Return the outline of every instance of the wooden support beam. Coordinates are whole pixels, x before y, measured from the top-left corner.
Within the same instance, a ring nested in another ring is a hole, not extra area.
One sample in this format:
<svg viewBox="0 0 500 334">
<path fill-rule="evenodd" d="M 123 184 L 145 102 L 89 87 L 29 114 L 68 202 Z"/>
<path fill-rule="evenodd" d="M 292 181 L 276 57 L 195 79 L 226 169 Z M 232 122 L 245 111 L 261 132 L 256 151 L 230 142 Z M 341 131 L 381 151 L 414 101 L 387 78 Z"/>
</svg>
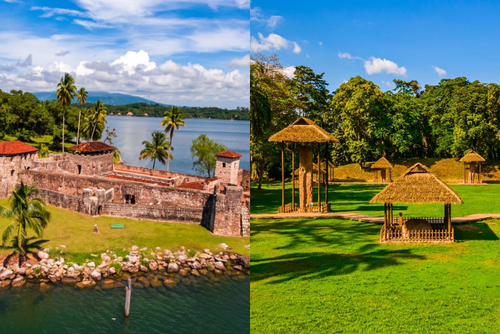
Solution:
<svg viewBox="0 0 500 334">
<path fill-rule="evenodd" d="M 329 178 L 329 160 L 328 143 L 326 143 L 325 146 L 325 155 L 324 153 L 325 161 L 326 176 L 325 193 L 325 202 L 327 205 L 327 207 L 329 202 L 328 198 L 328 194 Z"/>
<path fill-rule="evenodd" d="M 464 161 L 463 166 L 464 175 L 463 173 L 464 179 L 464 184 L 467 183 L 466 176 L 466 164 Z"/>
<path fill-rule="evenodd" d="M 321 186 L 320 173 L 321 170 L 320 165 L 320 145 L 318 142 L 317 147 L 318 151 L 317 154 L 318 167 L 317 165 L 318 171 L 317 177 L 318 189 L 318 209 L 321 214 Z"/>
<path fill-rule="evenodd" d="M 284 209 L 285 203 L 285 177 L 284 160 L 285 142 L 282 142 L 281 154 L 281 158 L 282 176 L 282 206 Z"/>
<path fill-rule="evenodd" d="M 478 162 L 479 166 L 477 167 L 479 168 L 478 173 L 478 183 L 481 183 L 481 162 Z"/>
<path fill-rule="evenodd" d="M 292 210 L 295 211 L 295 154 L 294 147 L 295 149 L 295 144 L 292 144 L 292 203 Z"/>
</svg>

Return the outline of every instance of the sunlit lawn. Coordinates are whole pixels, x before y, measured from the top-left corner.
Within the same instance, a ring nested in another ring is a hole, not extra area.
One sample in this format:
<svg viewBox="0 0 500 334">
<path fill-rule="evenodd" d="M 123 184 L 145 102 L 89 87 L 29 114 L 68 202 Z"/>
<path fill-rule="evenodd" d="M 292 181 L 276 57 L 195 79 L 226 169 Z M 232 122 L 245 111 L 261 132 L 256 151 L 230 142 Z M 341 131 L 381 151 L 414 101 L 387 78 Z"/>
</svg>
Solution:
<svg viewBox="0 0 500 334">
<path fill-rule="evenodd" d="M 472 224 L 474 231 L 463 231 L 456 229 L 456 244 L 420 244 L 400 245 L 379 243 L 380 225 L 337 219 L 296 220 L 252 220 L 251 233 L 251 333 L 497 333 L 500 326 L 500 243 L 497 237 L 500 233 L 500 221 L 491 221 Z M 472 199 L 473 190 L 487 191 L 491 195 L 497 186 L 458 188 L 465 201 Z M 369 196 L 359 195 L 358 200 L 351 204 L 346 200 L 336 201 L 338 205 L 353 210 L 364 204 Z M 461 214 L 483 211 L 491 207 L 477 200 L 475 205 L 463 206 Z M 337 187 L 349 194 L 351 202 L 356 188 Z M 493 202 L 486 194 L 480 192 L 481 199 Z M 369 189 L 374 194 L 381 187 L 374 187 Z M 252 197 L 252 206 L 257 202 Z"/>
<path fill-rule="evenodd" d="M 89 216 L 49 206 L 52 218 L 44 234 L 44 239 L 50 240 L 45 246 L 59 247 L 65 245 L 64 250 L 68 259 L 74 262 L 82 261 L 92 253 L 97 254 L 107 250 L 118 250 L 136 245 L 140 247 L 161 247 L 176 251 L 182 246 L 194 251 L 201 251 L 207 247 L 216 253 L 223 250 L 217 246 L 223 242 L 230 246 L 232 251 L 242 254 L 249 254 L 249 250 L 243 247 L 249 243 L 249 238 L 215 236 L 201 226 L 194 224 L 166 223 L 141 220 L 142 221 L 121 218 L 101 217 L 94 218 Z M 124 223 L 124 229 L 110 229 L 110 223 Z M 0 234 L 9 221 L 5 219 L 0 219 Z M 96 235 L 92 232 L 94 224 L 97 224 L 100 232 Z M 7 206 L 7 200 L 2 198 L 0 205 Z"/>
<path fill-rule="evenodd" d="M 329 200 L 332 204 L 332 212 L 353 212 L 366 214 L 376 216 L 383 216 L 383 204 L 369 204 L 370 200 L 385 187 L 384 185 L 362 184 L 345 184 L 339 185 L 329 185 Z M 477 213 L 500 213 L 500 184 L 490 184 L 478 186 L 451 185 L 452 188 L 456 190 L 464 201 L 464 205 L 452 205 L 452 217 L 462 216 Z M 281 185 L 276 183 L 267 183 L 263 185 L 262 190 L 257 190 L 256 185 L 252 185 L 252 193 L 251 214 L 270 213 L 278 213 L 278 208 L 281 204 Z M 416 204 L 412 205 L 402 204 L 394 204 L 394 213 L 403 212 L 404 215 L 421 216 L 443 216 L 443 205 L 424 205 Z M 291 183 L 286 183 L 286 203 L 291 202 Z M 316 203 L 317 200 L 317 193 L 315 189 L 313 198 Z M 324 201 L 324 188 L 322 188 L 322 201 Z M 298 192 L 295 199 L 298 203 Z"/>
</svg>

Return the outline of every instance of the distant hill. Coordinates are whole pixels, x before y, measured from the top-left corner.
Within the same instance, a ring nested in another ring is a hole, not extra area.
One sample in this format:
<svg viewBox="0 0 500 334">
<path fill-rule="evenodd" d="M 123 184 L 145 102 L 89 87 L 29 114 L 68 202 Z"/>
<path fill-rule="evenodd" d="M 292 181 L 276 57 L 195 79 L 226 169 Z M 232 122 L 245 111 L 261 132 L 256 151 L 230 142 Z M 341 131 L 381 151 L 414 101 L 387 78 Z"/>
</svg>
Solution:
<svg viewBox="0 0 500 334">
<path fill-rule="evenodd" d="M 89 91 L 88 103 L 93 103 L 97 101 L 97 100 L 101 100 L 104 104 L 109 105 L 124 105 L 141 102 L 153 104 L 158 104 L 157 102 L 153 101 L 140 97 L 126 94 L 116 93 L 112 93 L 97 91 Z M 55 100 L 56 96 L 55 92 L 36 92 L 32 94 L 34 94 L 38 99 L 42 101 L 49 100 Z M 161 104 L 161 105 L 170 106 L 170 105 Z"/>
</svg>

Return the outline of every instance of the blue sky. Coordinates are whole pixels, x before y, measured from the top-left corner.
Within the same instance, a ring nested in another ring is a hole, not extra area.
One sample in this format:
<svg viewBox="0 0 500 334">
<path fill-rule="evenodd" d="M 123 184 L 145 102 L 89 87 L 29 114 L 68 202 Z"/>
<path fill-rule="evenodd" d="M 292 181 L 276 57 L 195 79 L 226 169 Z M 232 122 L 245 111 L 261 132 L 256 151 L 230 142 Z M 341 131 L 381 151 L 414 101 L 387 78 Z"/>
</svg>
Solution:
<svg viewBox="0 0 500 334">
<path fill-rule="evenodd" d="M 90 91 L 95 90 L 124 93 L 145 97 L 160 102 L 179 105 L 232 107 L 249 105 L 249 38 L 250 34 L 249 15 L 250 0 L 83 0 L 61 1 L 0 0 L 1 25 L 0 34 L 0 89 L 7 91 L 18 89 L 29 91 L 53 91 L 64 72 L 70 72 L 75 78 L 77 87 L 83 86 Z"/>
<path fill-rule="evenodd" d="M 359 75 L 374 82 L 384 91 L 394 88 L 393 79 L 416 80 L 422 85 L 436 84 L 443 78 L 467 77 L 470 81 L 477 80 L 488 83 L 497 82 L 500 75 L 500 34 L 498 28 L 500 20 L 500 1 L 395 1 L 287 1 L 286 5 L 277 1 L 253 0 L 251 11 L 251 51 L 269 55 L 275 53 L 279 56 L 284 66 L 307 65 L 317 73 L 325 72 L 324 77 L 329 84 L 330 90 L 334 90 L 343 82 L 354 76 Z"/>
</svg>

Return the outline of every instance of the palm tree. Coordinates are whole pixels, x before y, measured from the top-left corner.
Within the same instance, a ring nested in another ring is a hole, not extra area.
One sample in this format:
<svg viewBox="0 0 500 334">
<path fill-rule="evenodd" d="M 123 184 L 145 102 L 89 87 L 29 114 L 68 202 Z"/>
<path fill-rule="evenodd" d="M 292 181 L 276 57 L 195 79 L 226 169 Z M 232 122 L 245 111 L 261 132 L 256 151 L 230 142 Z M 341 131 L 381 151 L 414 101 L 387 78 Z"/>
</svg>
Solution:
<svg viewBox="0 0 500 334">
<path fill-rule="evenodd" d="M 63 112 L 62 138 L 62 151 L 64 154 L 65 125 L 65 119 L 66 107 L 70 105 L 73 99 L 76 94 L 76 88 L 74 84 L 74 78 L 66 72 L 57 86 L 58 88 L 56 92 L 57 100 L 62 104 L 64 109 Z"/>
<path fill-rule="evenodd" d="M 81 87 L 77 95 L 77 102 L 81 103 L 80 104 L 80 107 L 78 120 L 77 139 L 77 146 L 80 142 L 79 143 L 80 134 L 80 129 L 81 111 L 81 106 L 87 102 L 88 94 L 84 87 Z"/>
<path fill-rule="evenodd" d="M 174 135 L 174 131 L 180 127 L 178 126 L 186 126 L 181 116 L 182 116 L 180 109 L 178 107 L 172 106 L 170 111 L 165 111 L 164 118 L 161 123 L 161 126 L 166 126 L 165 133 L 169 133 L 170 138 L 169 141 L 170 142 L 169 149 L 169 155 L 170 157 L 170 150 L 174 148 L 171 146 Z M 169 158 L 167 160 L 167 171 L 169 171 L 169 163 L 171 159 Z"/>
<path fill-rule="evenodd" d="M 153 162 L 153 170 L 155 167 L 155 163 L 157 159 L 161 164 L 165 165 L 165 158 L 167 161 L 173 157 L 170 154 L 170 144 L 164 132 L 158 131 L 152 132 L 152 142 L 145 141 L 144 140 L 142 144 L 146 147 L 140 152 L 139 160 L 150 158 Z"/>
<path fill-rule="evenodd" d="M 86 119 L 86 123 L 81 131 L 84 132 L 88 135 L 90 134 L 89 139 L 94 141 L 96 137 L 100 138 L 104 129 L 104 125 L 106 122 L 106 116 L 107 112 L 106 107 L 102 101 L 98 100 L 89 110 L 88 116 Z"/>
<path fill-rule="evenodd" d="M 20 256 L 19 262 L 22 264 L 25 260 L 29 248 L 38 243 L 29 243 L 34 238 L 27 238 L 28 234 L 28 230 L 32 230 L 37 237 L 41 238 L 44 230 L 49 222 L 51 217 L 50 212 L 47 211 L 45 202 L 41 198 L 33 197 L 39 193 L 39 189 L 33 186 L 26 185 L 22 182 L 17 190 L 13 190 L 11 197 L 9 199 L 10 209 L 0 206 L 0 216 L 5 217 L 11 220 L 10 224 L 7 226 L 2 235 L 2 246 L 7 248 L 14 249 Z M 13 234 L 14 235 L 9 246 L 5 246 Z"/>
</svg>

